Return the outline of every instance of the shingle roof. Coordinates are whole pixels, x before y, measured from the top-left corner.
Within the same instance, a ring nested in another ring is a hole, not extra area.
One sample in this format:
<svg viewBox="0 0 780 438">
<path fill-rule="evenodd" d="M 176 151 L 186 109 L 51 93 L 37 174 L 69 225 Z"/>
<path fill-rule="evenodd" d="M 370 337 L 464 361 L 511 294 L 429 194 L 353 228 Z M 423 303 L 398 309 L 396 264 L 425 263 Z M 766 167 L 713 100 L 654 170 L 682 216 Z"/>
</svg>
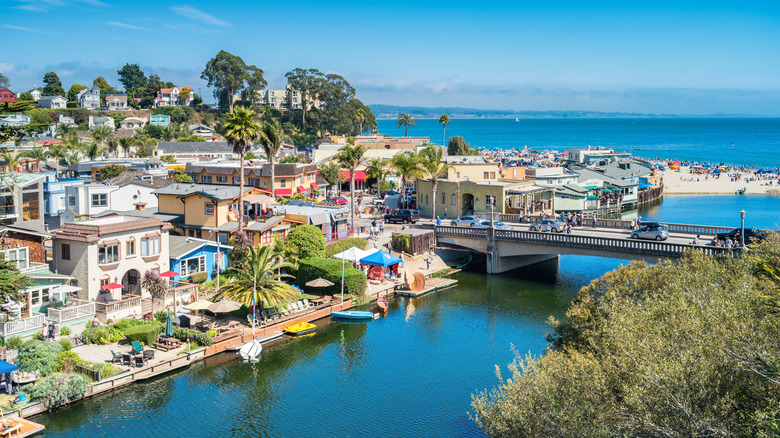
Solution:
<svg viewBox="0 0 780 438">
<path fill-rule="evenodd" d="M 198 193 L 211 198 L 219 200 L 229 200 L 238 197 L 240 193 L 240 186 L 224 185 L 194 184 L 175 183 L 166 187 L 153 191 L 154 194 L 176 195 L 185 196 Z M 246 187 L 245 190 L 249 190 L 253 187 Z"/>
<path fill-rule="evenodd" d="M 169 179 L 156 176 L 152 176 L 146 173 L 129 171 L 130 172 L 124 172 L 113 178 L 107 181 L 108 184 L 112 184 L 120 186 L 120 187 L 132 184 L 140 185 L 148 187 L 159 188 L 166 187 L 174 183 L 174 181 Z M 151 176 L 151 180 L 142 180 L 141 176 Z"/>
</svg>

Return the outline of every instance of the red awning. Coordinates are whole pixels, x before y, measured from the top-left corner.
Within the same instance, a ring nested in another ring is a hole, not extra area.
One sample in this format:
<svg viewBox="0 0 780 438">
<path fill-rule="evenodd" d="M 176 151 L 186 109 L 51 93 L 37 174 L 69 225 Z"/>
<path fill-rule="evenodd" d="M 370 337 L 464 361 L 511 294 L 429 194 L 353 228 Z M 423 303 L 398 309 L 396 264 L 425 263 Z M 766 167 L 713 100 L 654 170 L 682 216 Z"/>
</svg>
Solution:
<svg viewBox="0 0 780 438">
<path fill-rule="evenodd" d="M 311 188 L 317 189 L 318 188 L 318 184 L 314 183 L 312 183 L 310 184 Z"/>
<path fill-rule="evenodd" d="M 302 186 L 297 186 L 297 190 L 300 192 L 306 192 L 307 190 Z"/>
<path fill-rule="evenodd" d="M 365 181 L 366 177 L 365 171 L 355 171 L 355 181 Z M 342 178 L 346 181 L 350 181 L 350 172 L 348 171 L 340 171 L 340 174 Z"/>
<path fill-rule="evenodd" d="M 278 196 L 288 196 L 292 195 L 292 189 L 290 188 L 282 188 L 280 189 L 276 189 L 275 191 L 275 195 Z"/>
</svg>

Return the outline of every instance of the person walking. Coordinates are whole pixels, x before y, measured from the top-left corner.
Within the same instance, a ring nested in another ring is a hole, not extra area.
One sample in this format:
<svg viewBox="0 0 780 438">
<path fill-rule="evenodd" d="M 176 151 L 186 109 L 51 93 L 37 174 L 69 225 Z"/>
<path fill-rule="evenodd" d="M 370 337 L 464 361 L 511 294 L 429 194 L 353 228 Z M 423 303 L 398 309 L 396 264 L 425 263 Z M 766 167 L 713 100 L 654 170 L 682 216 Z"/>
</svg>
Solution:
<svg viewBox="0 0 780 438">
<path fill-rule="evenodd" d="M 55 327 L 53 323 L 51 322 L 50 321 L 48 328 L 48 341 L 53 342 L 55 337 Z"/>
<path fill-rule="evenodd" d="M 594 228 L 594 230 L 597 226 L 597 218 L 595 213 L 593 213 L 592 216 L 592 228 Z"/>
<path fill-rule="evenodd" d="M 379 225 L 379 235 L 382 236 L 383 236 L 384 228 L 384 222 L 380 222 Z"/>
<path fill-rule="evenodd" d="M 567 234 L 569 234 L 569 236 L 572 232 L 572 227 L 571 223 L 567 223 L 566 230 Z"/>
<path fill-rule="evenodd" d="M 446 220 L 448 216 L 447 215 L 447 207 L 444 207 L 444 217 Z"/>
<path fill-rule="evenodd" d="M 441 225 L 441 218 L 438 216 L 437 215 L 436 221 L 436 225 L 439 226 Z"/>
</svg>

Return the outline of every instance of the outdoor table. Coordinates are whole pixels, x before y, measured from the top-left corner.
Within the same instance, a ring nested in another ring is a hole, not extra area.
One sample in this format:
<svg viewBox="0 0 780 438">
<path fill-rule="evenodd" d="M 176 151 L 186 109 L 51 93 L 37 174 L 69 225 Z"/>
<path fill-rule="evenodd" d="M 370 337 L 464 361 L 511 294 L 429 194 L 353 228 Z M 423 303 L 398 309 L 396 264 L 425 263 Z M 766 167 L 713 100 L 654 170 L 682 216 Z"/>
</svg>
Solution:
<svg viewBox="0 0 780 438">
<path fill-rule="evenodd" d="M 150 359 L 154 359 L 155 352 L 153 351 L 155 350 L 144 350 L 143 353 L 143 357 L 148 360 Z"/>
</svg>

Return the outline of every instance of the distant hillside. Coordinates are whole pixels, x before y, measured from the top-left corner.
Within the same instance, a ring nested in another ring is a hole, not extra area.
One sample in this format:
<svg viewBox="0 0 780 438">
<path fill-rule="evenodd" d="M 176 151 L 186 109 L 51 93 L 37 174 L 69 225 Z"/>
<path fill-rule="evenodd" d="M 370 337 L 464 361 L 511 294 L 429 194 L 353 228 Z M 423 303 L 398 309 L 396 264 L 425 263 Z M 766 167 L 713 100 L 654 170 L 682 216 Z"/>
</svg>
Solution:
<svg viewBox="0 0 780 438">
<path fill-rule="evenodd" d="M 447 114 L 452 118 L 505 118 L 509 117 L 524 118 L 623 118 L 648 117 L 680 117 L 672 114 L 656 114 L 586 111 L 561 110 L 555 111 L 526 111 L 504 110 L 490 110 L 455 107 L 436 107 L 400 106 L 376 104 L 369 105 L 376 118 L 395 118 L 400 113 L 412 113 L 418 118 L 437 118 L 442 114 Z"/>
</svg>

